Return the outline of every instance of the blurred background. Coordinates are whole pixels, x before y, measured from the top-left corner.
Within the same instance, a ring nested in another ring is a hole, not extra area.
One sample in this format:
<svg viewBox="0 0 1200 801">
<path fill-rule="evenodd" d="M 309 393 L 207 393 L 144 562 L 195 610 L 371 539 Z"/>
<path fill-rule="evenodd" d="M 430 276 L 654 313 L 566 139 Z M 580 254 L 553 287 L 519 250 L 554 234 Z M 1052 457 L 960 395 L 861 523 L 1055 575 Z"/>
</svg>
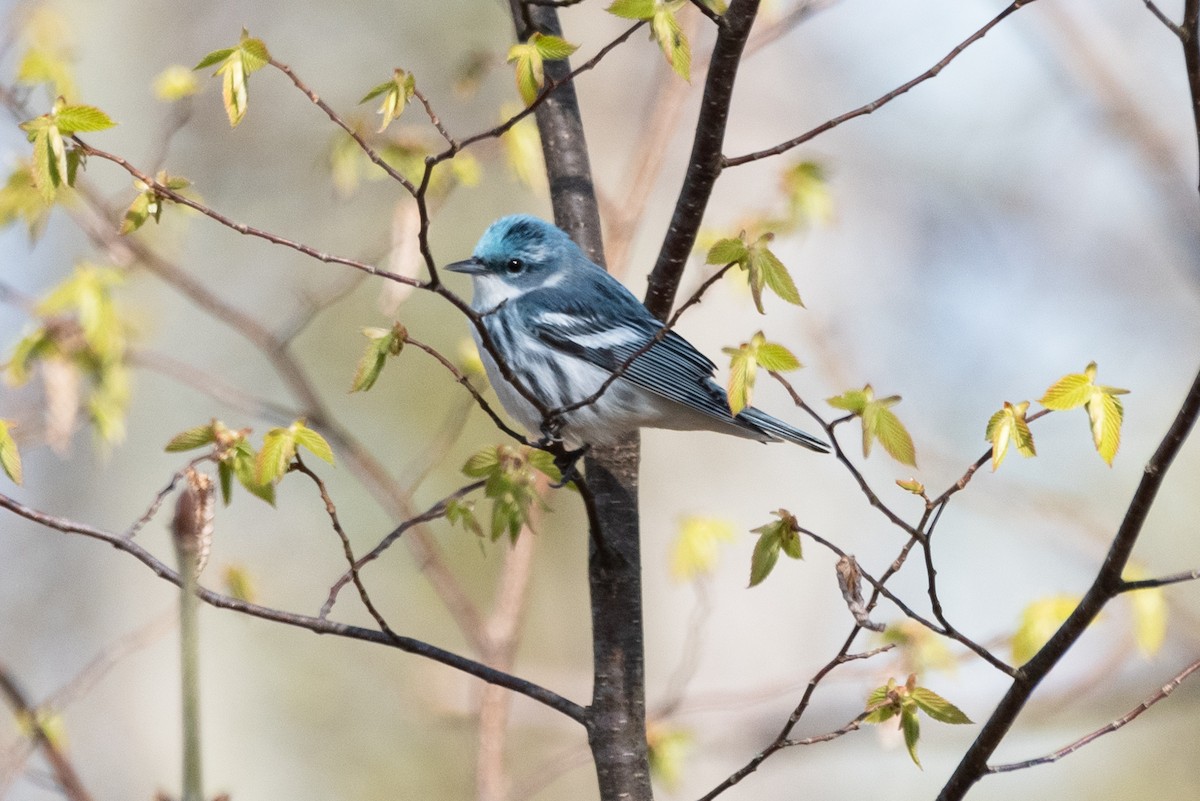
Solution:
<svg viewBox="0 0 1200 801">
<path fill-rule="evenodd" d="M 1031 602 L 1083 593 L 1200 361 L 1200 275 L 1196 141 L 1178 40 L 1138 2 L 1050 0 L 1023 8 L 932 79 L 869 116 L 848 122 L 789 154 L 725 171 L 705 220 L 708 236 L 727 236 L 788 203 L 780 175 L 801 161 L 821 166 L 821 207 L 774 247 L 798 284 L 805 310 L 769 297 L 762 317 L 738 281 L 722 281 L 678 325 L 710 357 L 762 330 L 807 365 L 790 379 L 810 404 L 866 384 L 904 399 L 894 409 L 915 439 L 919 470 L 857 452 L 857 426 L 841 428 L 843 442 L 885 503 L 915 522 L 922 506 L 892 482 L 913 477 L 940 493 L 985 451 L 984 424 L 1004 401 L 1036 400 L 1055 379 L 1097 361 L 1100 382 L 1129 389 L 1120 451 L 1111 469 L 1095 454 L 1082 411 L 1051 415 L 1033 426 L 1039 456 L 982 469 L 941 519 L 935 552 L 945 612 L 961 630 L 1009 659 L 1009 644 Z M 506 5 L 488 0 L 156 3 L 59 1 L 7 9 L 6 85 L 34 36 L 61 43 L 74 61 L 79 101 L 100 106 L 121 124 L 88 140 L 145 168 L 188 177 L 197 196 L 229 217 L 336 254 L 400 270 L 412 267 L 411 212 L 401 188 L 337 157 L 339 131 L 279 72 L 253 74 L 246 120 L 231 131 L 210 69 L 199 72 L 200 94 L 173 103 L 156 98 L 154 80 L 173 63 L 190 67 L 247 29 L 346 118 L 374 130 L 374 104 L 355 104 L 397 66 L 410 71 L 447 128 L 458 138 L 492 127 L 519 98 L 504 58 L 513 36 Z M 649 702 L 660 742 L 680 747 L 677 777 L 662 777 L 660 797 L 697 798 L 774 739 L 812 675 L 834 655 L 853 623 L 837 590 L 831 554 L 808 542 L 805 561 L 783 560 L 763 586 L 745 588 L 755 528 L 782 506 L 880 575 L 904 543 L 832 458 L 707 434 L 648 431 L 643 437 L 641 489 Z M 205 786 L 240 799 L 475 798 L 480 682 L 416 657 L 205 608 L 201 611 Z M 467 324 L 436 296 L 398 297 L 393 288 L 171 208 L 133 237 L 224 302 L 283 339 L 333 417 L 386 471 L 400 492 L 383 503 L 341 451 L 337 469 L 318 465 L 359 554 L 397 524 L 396 503 L 421 511 L 465 482 L 458 469 L 472 452 L 504 439 L 439 364 L 412 348 L 391 362 L 371 392 L 348 394 L 366 327 L 402 322 L 413 335 L 460 361 Z M 0 524 L 0 661 L 36 700 L 56 698 L 65 745 L 96 798 L 146 798 L 179 785 L 176 590 L 121 552 L 5 515 Z M 153 272 L 134 265 L 116 291 L 135 358 L 124 442 L 101 445 L 82 418 L 55 430 L 44 422 L 53 388 L 44 376 L 2 391 L 0 417 L 18 420 L 26 482 L 2 491 L 47 512 L 121 532 L 142 514 L 188 456 L 162 452 L 172 435 L 215 418 L 262 433 L 303 404 L 259 349 Z M 918 76 L 1003 8 L 1002 2 L 845 0 L 808 5 L 764 3 L 761 34 L 740 70 L 726 154 L 773 146 Z M 687 85 L 671 74 L 656 46 L 639 33 L 577 82 L 615 270 L 640 295 L 686 167 L 703 72 Z M 1166 637 L 1158 648 L 1138 648 L 1138 618 L 1127 598 L 1114 603 L 1038 693 L 995 760 L 1039 757 L 1128 712 L 1200 654 L 1200 595 L 1186 583 L 1165 591 Z M 1200 683 L 1185 683 L 1171 699 L 1056 765 L 986 778 L 971 797 L 1194 799 L 1200 792 Z M 217 513 L 215 546 L 203 582 L 219 589 L 230 566 L 245 572 L 260 603 L 315 615 L 345 563 L 313 487 L 294 475 L 281 484 L 276 509 L 239 490 Z M 725 798 L 932 798 L 979 728 L 925 723 L 918 770 L 890 725 L 776 755 Z M 527 543 L 530 576 L 513 671 L 582 703 L 589 697 L 591 661 L 585 574 L 587 535 L 576 497 L 557 490 Z M 959 648 L 925 645 L 841 667 L 823 685 L 795 736 L 822 734 L 853 719 L 874 687 L 919 668 L 921 681 L 982 722 L 1007 684 Z M 28 307 L 83 261 L 109 263 L 128 251 L 90 241 L 70 214 L 57 209 L 34 244 L 20 221 L 0 232 L 0 336 L 5 354 L 33 324 Z M 513 799 L 596 797 L 584 731 L 531 701 L 513 700 L 500 779 Z M 477 163 L 438 195 L 429 239 L 439 263 L 465 257 L 488 222 L 506 212 L 550 213 L 544 191 L 521 181 L 505 146 L 490 139 L 469 151 Z M 397 546 L 363 571 L 373 596 L 395 630 L 468 655 L 475 652 L 410 552 Z M 1200 450 L 1189 442 L 1166 483 L 1134 555 L 1150 576 L 1200 567 Z M 508 548 L 439 521 L 426 528 L 463 594 L 486 615 L 514 564 Z M 0 716 L 0 798 L 27 801 L 56 796 L 8 714 Z M 681 581 L 670 567 L 684 521 L 697 517 L 726 524 L 712 573 Z M 628 27 L 591 0 L 560 13 L 578 64 Z M 114 230 L 136 193 L 124 171 L 93 158 L 85 173 Z M 388 131 L 398 153 L 441 145 L 417 102 Z M 763 377 L 754 404 L 813 431 L 779 386 Z M 922 572 L 913 564 L 890 585 L 918 609 L 927 609 Z M 712 45 L 711 26 L 690 8 L 681 14 L 699 63 Z M 0 129 L 6 171 L 29 152 L 15 123 Z M 139 534 L 140 543 L 169 559 L 165 511 Z M 370 622 L 350 591 L 333 612 L 347 622 Z M 684 298 L 709 274 L 698 254 L 680 292 Z M 896 626 L 904 617 L 885 602 L 873 617 Z M 29 93 L 34 115 L 47 111 L 41 91 Z"/>
</svg>

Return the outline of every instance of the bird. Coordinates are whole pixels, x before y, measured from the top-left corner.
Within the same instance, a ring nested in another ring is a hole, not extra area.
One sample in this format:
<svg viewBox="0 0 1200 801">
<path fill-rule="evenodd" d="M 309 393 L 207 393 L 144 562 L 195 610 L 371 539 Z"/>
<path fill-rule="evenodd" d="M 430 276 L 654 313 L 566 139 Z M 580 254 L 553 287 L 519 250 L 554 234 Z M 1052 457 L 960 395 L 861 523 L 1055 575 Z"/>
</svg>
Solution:
<svg viewBox="0 0 1200 801">
<path fill-rule="evenodd" d="M 542 219 L 527 215 L 509 215 L 496 220 L 485 230 L 469 259 L 445 265 L 446 270 L 470 276 L 474 287 L 470 307 L 478 318 L 472 332 L 488 377 L 506 411 L 530 432 L 582 448 L 612 443 L 637 429 L 709 430 L 766 443 L 788 441 L 817 452 L 829 452 L 827 443 L 749 405 L 734 416 L 725 390 L 713 380 L 716 365 L 674 330 L 667 329 L 627 288 L 584 254 L 564 230 Z M 491 349 L 479 332 L 485 329 Z"/>
</svg>

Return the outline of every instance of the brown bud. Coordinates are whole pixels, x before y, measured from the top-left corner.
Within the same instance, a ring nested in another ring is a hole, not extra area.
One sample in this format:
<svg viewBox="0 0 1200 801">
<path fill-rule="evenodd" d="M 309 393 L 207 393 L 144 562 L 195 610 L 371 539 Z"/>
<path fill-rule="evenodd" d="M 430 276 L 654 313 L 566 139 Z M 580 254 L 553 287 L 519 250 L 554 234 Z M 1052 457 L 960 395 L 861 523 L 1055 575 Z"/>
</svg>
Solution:
<svg viewBox="0 0 1200 801">
<path fill-rule="evenodd" d="M 178 499 L 172 524 L 172 532 L 180 570 L 191 569 L 196 576 L 203 570 L 211 549 L 215 500 L 212 481 L 210 477 L 189 467 L 185 475 L 186 484 Z"/>
</svg>

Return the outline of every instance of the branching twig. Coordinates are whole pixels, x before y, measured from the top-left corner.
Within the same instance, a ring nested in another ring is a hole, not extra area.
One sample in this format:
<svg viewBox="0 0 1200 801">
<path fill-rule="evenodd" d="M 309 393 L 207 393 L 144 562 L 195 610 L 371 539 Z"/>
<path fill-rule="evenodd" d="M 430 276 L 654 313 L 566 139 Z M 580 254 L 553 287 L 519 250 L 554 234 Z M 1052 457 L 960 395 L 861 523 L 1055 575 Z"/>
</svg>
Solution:
<svg viewBox="0 0 1200 801">
<path fill-rule="evenodd" d="M 212 606 L 307 630 L 317 634 L 326 634 L 393 647 L 437 662 L 526 696 L 580 723 L 588 717 L 584 707 L 541 686 L 417 639 L 337 622 L 260 605 L 200 587 L 197 597 Z M 142 562 L 156 575 L 179 586 L 180 575 L 136 542 L 98 528 L 51 515 L 31 508 L 5 495 L 0 494 L 0 507 L 42 526 L 66 533 L 77 534 L 104 542 Z"/>
<path fill-rule="evenodd" d="M 0 693 L 5 699 L 24 729 L 28 731 L 31 739 L 42 752 L 50 766 L 59 787 L 69 801 L 92 801 L 92 797 L 84 786 L 69 758 L 45 728 L 37 710 L 30 703 L 14 678 L 4 666 L 0 664 Z"/>
<path fill-rule="evenodd" d="M 794 138 L 773 147 L 734 157 L 724 157 L 722 167 L 734 167 L 784 153 L 849 120 L 870 114 L 920 84 L 935 77 L 967 48 L 981 39 L 1003 20 L 1024 6 L 1032 4 L 1035 0 L 1015 0 L 1011 4 L 965 40 L 958 44 L 942 59 L 930 68 L 916 77 L 867 104 L 826 121 L 820 125 Z"/>
<path fill-rule="evenodd" d="M 1122 581 L 1118 591 L 1122 593 L 1166 586 L 1178 583 L 1200 579 L 1200 569 L 1196 569 L 1173 574 L 1152 578 L 1128 581 Z"/>
<path fill-rule="evenodd" d="M 432 521 L 445 515 L 449 503 L 483 487 L 486 481 L 480 480 L 464 486 L 440 500 L 424 512 L 402 522 L 387 535 L 367 554 L 351 562 L 350 569 L 332 585 L 327 599 L 319 611 L 318 619 L 326 621 L 342 588 L 353 580 L 357 584 L 357 572 L 364 566 L 377 558 L 400 537 L 415 525 Z"/>
<path fill-rule="evenodd" d="M 1185 680 L 1200 668 L 1200 659 L 1191 663 L 1167 683 L 1136 707 L 1121 717 L 1075 741 L 1045 756 L 1024 761 L 997 765 L 988 767 L 988 773 L 997 773 L 1008 772 L 1056 762 L 1105 735 L 1116 731 L 1135 719 L 1154 705 L 1168 696 Z"/>
</svg>

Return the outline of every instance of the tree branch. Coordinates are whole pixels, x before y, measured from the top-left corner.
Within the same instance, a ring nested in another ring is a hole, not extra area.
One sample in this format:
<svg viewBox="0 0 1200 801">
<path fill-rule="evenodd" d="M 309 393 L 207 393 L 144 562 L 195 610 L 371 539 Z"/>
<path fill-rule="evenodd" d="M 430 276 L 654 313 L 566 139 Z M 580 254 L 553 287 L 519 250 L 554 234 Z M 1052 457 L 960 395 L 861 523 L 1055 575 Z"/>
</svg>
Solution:
<svg viewBox="0 0 1200 801">
<path fill-rule="evenodd" d="M 1167 472 L 1200 414 L 1200 373 L 1198 373 L 1174 420 L 1147 465 L 1099 572 L 1081 601 L 1048 642 L 1023 666 L 1019 668 L 1011 686 L 983 727 L 939 795 L 939 801 L 958 801 L 988 770 L 987 761 L 1007 733 L 1036 688 L 1077 641 L 1106 604 L 1122 590 L 1122 574 Z"/>
<path fill-rule="evenodd" d="M 649 277 L 645 305 L 657 318 L 665 320 L 670 312 L 687 259 L 692 249 L 715 183 L 723 167 L 722 156 L 725 132 L 738 66 L 758 10 L 758 0 L 733 0 L 724 16 L 724 25 L 718 28 L 717 39 L 709 66 L 689 164 L 673 215 L 656 263 Z"/>
<path fill-rule="evenodd" d="M 587 712 L 582 706 L 541 686 L 417 639 L 337 622 L 255 604 L 200 587 L 197 594 L 200 599 L 213 607 L 231 610 L 262 619 L 307 630 L 317 634 L 327 634 L 391 647 L 429 659 L 526 696 L 580 723 L 587 723 Z M 0 494 L 0 507 L 40 525 L 66 533 L 77 534 L 104 542 L 140 561 L 159 577 L 179 586 L 180 575 L 136 542 L 104 530 L 47 514 L 26 506 L 8 496 Z"/>
</svg>

